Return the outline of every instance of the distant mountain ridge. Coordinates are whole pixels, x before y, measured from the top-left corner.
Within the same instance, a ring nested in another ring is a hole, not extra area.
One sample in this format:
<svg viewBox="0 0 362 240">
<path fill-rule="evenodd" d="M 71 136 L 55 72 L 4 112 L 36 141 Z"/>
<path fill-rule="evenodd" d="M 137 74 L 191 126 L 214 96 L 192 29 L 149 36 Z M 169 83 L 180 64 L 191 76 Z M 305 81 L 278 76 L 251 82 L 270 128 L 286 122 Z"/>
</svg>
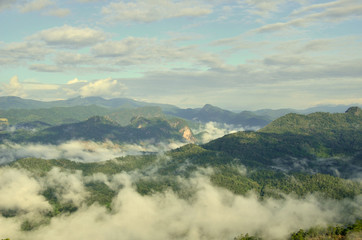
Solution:
<svg viewBox="0 0 362 240">
<path fill-rule="evenodd" d="M 244 111 L 240 113 L 235 113 L 231 111 L 222 109 L 218 107 L 213 106 L 209 104 L 205 104 L 202 108 L 190 109 L 191 108 L 185 109 L 176 109 L 172 112 L 166 112 L 166 113 L 190 120 L 194 120 L 202 122 L 211 122 L 209 121 L 231 124 L 247 126 L 255 126 L 262 127 L 268 124 L 272 120 L 268 116 L 264 115 L 258 115 L 252 112 L 248 111 Z"/>
<path fill-rule="evenodd" d="M 105 99 L 101 97 L 78 97 L 65 100 L 49 101 L 49 102 L 26 99 L 10 96 L 5 97 L 0 97 L 0 117 L 7 117 L 2 115 L 10 114 L 10 118 L 15 116 L 15 123 L 22 123 L 28 121 L 42 121 L 44 114 L 48 118 L 57 113 L 53 108 L 84 108 L 78 113 L 73 114 L 78 117 L 63 119 L 62 121 L 54 119 L 49 119 L 46 123 L 51 124 L 70 123 L 79 121 L 83 121 L 89 117 L 96 115 L 108 115 L 112 118 L 116 119 L 124 125 L 128 124 L 131 118 L 140 112 L 140 108 L 150 108 L 147 110 L 143 109 L 141 112 L 147 112 L 147 116 L 151 117 L 165 115 L 180 117 L 191 121 L 195 121 L 204 123 L 211 122 L 241 126 L 247 129 L 249 127 L 252 129 L 264 127 L 272 121 L 289 113 L 308 114 L 314 112 L 343 112 L 342 109 L 347 109 L 350 105 L 342 105 L 332 106 L 328 105 L 322 106 L 318 106 L 302 110 L 290 109 L 279 109 L 275 110 L 269 109 L 264 109 L 253 111 L 242 111 L 238 113 L 223 109 L 206 103 L 202 108 L 189 108 L 183 109 L 173 105 L 168 104 L 152 103 L 144 102 L 126 98 Z M 65 113 L 64 116 L 69 113 L 65 110 L 57 109 L 57 111 Z M 22 114 L 26 115 L 25 120 L 18 120 Z M 122 112 L 114 113 L 117 110 L 124 109 Z M 125 118 L 121 115 L 129 115 Z M 49 109 L 50 113 L 45 113 Z M 93 110 L 97 107 L 97 111 Z M 34 110 L 34 112 L 29 111 Z"/>
<path fill-rule="evenodd" d="M 74 123 L 66 124 L 50 127 L 33 132 L 31 131 L 26 132 L 22 131 L 18 131 L 13 133 L 6 133 L 0 134 L 0 141 L 10 141 L 18 143 L 27 143 L 60 144 L 60 143 L 72 140 L 80 140 L 100 142 L 109 141 L 120 144 L 127 143 L 127 144 L 136 143 L 149 140 L 156 143 L 165 142 L 180 141 L 185 143 L 194 141 L 191 131 L 183 120 L 179 119 L 175 119 L 167 120 L 163 118 L 158 118 L 146 119 L 142 117 L 137 117 L 133 119 L 131 124 L 126 126 L 122 126 L 107 116 L 94 116 L 85 121 Z"/>
<path fill-rule="evenodd" d="M 0 97 L 0 109 L 6 110 L 11 109 L 35 109 L 40 108 L 63 107 L 85 106 L 94 105 L 110 108 L 134 108 L 148 106 L 157 106 L 163 109 L 169 109 L 176 108 L 175 106 L 167 104 L 150 103 L 138 101 L 126 98 L 105 99 L 101 97 L 80 97 L 72 98 L 67 100 L 45 101 L 40 101 L 11 96 L 5 97 Z"/>
</svg>

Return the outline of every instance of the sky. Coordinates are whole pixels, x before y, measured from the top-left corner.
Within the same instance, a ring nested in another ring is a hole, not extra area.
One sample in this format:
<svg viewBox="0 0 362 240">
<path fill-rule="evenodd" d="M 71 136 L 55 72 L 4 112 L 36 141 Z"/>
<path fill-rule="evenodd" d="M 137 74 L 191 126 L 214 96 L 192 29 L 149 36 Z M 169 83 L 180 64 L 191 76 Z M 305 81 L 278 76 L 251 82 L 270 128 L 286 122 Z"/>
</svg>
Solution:
<svg viewBox="0 0 362 240">
<path fill-rule="evenodd" d="M 253 110 L 265 108 L 305 108 L 323 104 L 362 104 L 362 2 L 358 0 L 337 0 L 333 1 L 319 0 L 233 0 L 183 0 L 111 0 L 0 0 L 0 96 L 16 96 L 47 101 L 77 97 L 100 96 L 106 98 L 130 98 L 143 101 L 173 104 L 180 107 L 201 107 L 206 103 L 233 110 Z"/>
</svg>

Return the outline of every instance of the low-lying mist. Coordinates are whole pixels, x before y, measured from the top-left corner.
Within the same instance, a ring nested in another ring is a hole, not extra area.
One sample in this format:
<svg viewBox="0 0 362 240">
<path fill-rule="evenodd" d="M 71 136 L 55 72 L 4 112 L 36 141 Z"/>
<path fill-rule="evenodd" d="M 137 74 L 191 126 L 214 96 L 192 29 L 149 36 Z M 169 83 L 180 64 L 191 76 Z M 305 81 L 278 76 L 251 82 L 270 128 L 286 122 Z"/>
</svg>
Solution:
<svg viewBox="0 0 362 240">
<path fill-rule="evenodd" d="M 28 143 L 24 144 L 20 144 L 9 142 L 0 144 L 0 165 L 6 164 L 22 158 L 33 157 L 47 159 L 67 159 L 79 162 L 98 162 L 125 156 L 130 155 L 137 155 L 145 153 L 160 153 L 181 147 L 187 143 L 179 141 L 156 143 L 150 139 L 137 144 L 117 144 L 110 141 L 106 141 L 101 143 L 91 141 L 73 140 L 61 143 L 57 145 L 53 144 Z M 225 135 L 239 131 L 250 130 L 250 129 L 246 127 L 224 124 L 213 122 L 199 125 L 198 129 L 191 129 L 195 135 L 199 135 L 198 139 L 200 144 L 206 143 L 210 141 L 221 137 Z"/>
<path fill-rule="evenodd" d="M 206 143 L 210 141 L 224 136 L 225 135 L 233 133 L 240 131 L 251 130 L 255 131 L 261 128 L 259 127 L 253 127 L 237 125 L 213 122 L 207 122 L 209 123 L 202 124 L 197 128 L 193 128 L 192 130 L 194 134 L 199 135 L 200 144 L 201 143 Z"/>
<path fill-rule="evenodd" d="M 261 201 L 252 191 L 245 196 L 235 195 L 224 189 L 213 186 L 210 182 L 208 175 L 211 170 L 207 169 L 196 173 L 189 179 L 178 177 L 177 182 L 193 190 L 194 194 L 188 198 L 181 198 L 171 190 L 150 195 L 142 195 L 137 192 L 135 185 L 136 181 L 145 176 L 138 171 L 107 176 L 99 173 L 91 176 L 83 176 L 80 171 L 75 172 L 61 171 L 55 168 L 43 176 L 36 176 L 24 170 L 2 167 L 0 171 L 0 210 L 16 210 L 17 215 L 12 217 L 5 217 L 0 215 L 0 238 L 21 239 L 55 239 L 83 240 L 88 239 L 158 239 L 231 239 L 241 233 L 247 233 L 260 236 L 266 239 L 287 239 L 290 232 L 316 225 L 323 225 L 339 222 L 353 221 L 357 217 L 362 217 L 362 196 L 341 201 L 331 200 L 319 200 L 316 196 L 311 195 L 303 199 L 298 199 L 292 196 L 287 196 L 282 200 L 268 199 Z M 85 186 L 90 182 L 103 182 L 111 189 L 116 192 L 109 209 L 96 203 L 89 205 L 86 200 L 90 194 Z M 46 217 L 52 207 L 41 193 L 48 188 L 53 188 L 60 202 L 73 204 L 78 210 L 70 214 L 62 214 L 55 216 L 50 219 Z M 45 222 L 31 231 L 21 231 L 21 225 L 27 220 L 31 222 Z"/>
<path fill-rule="evenodd" d="M 104 161 L 128 155 L 138 155 L 147 152 L 151 152 L 158 153 L 163 152 L 180 147 L 185 144 L 181 142 L 163 143 L 158 143 L 156 144 L 146 141 L 141 144 L 127 144 L 119 145 L 108 141 L 101 143 L 86 141 L 73 140 L 56 145 L 50 144 L 20 144 L 12 143 L 0 144 L 0 149 L 1 153 L 0 160 L 0 165 L 12 162 L 18 159 L 29 157 L 48 159 L 67 159 L 79 162 L 95 162 Z"/>
</svg>

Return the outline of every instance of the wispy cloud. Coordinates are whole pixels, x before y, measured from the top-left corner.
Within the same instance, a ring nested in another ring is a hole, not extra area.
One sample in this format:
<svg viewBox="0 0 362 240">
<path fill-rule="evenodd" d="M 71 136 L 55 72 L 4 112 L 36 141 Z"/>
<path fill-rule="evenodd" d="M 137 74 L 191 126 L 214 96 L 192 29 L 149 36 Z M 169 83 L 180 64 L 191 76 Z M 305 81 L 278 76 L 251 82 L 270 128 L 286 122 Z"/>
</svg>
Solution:
<svg viewBox="0 0 362 240">
<path fill-rule="evenodd" d="M 150 0 L 146 1 L 132 0 L 134 1 L 125 2 L 123 1 L 113 2 L 106 6 L 102 7 L 102 12 L 106 19 L 108 19 L 111 21 L 122 21 L 151 22 L 165 19 L 183 17 L 196 17 L 206 15 L 212 13 L 212 8 L 210 5 L 204 4 L 199 1 L 195 1 L 189 0 L 185 1 L 163 0 Z"/>
<path fill-rule="evenodd" d="M 355 17 L 362 17 L 362 6 L 357 1 L 351 0 L 337 0 L 337 1 L 320 4 L 311 5 L 294 11 L 290 16 L 290 20 L 285 22 L 280 22 L 268 24 L 261 27 L 255 30 L 256 32 L 263 33 L 276 31 L 283 30 L 293 27 L 305 27 L 323 22 L 340 22 L 348 20 Z"/>
<path fill-rule="evenodd" d="M 55 4 L 55 2 L 48 0 L 32 0 L 34 1 L 29 1 L 24 4 L 19 6 L 19 10 L 22 12 L 26 12 L 37 11 L 41 10 L 47 7 Z"/>
</svg>

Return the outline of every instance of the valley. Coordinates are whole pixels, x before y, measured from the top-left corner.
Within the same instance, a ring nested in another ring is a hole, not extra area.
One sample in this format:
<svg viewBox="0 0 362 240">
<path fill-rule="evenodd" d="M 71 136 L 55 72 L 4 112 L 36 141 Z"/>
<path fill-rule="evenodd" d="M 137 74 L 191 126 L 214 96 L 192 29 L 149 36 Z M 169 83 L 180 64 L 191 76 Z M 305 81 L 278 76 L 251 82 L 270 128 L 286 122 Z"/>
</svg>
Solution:
<svg viewBox="0 0 362 240">
<path fill-rule="evenodd" d="M 187 226 L 187 215 L 182 215 L 180 229 L 167 228 L 157 233 L 146 231 L 162 238 L 189 239 L 195 230 L 200 238 L 217 239 L 252 239 L 253 234 L 255 239 L 295 239 L 302 227 L 307 232 L 309 228 L 318 226 L 322 228 L 335 224 L 352 224 L 361 218 L 361 194 L 362 110 L 357 107 L 348 108 L 344 113 L 315 112 L 307 115 L 294 113 L 286 114 L 255 131 L 249 128 L 258 126 L 261 120 L 231 122 L 216 116 L 213 106 L 209 115 L 201 114 L 205 109 L 195 111 L 188 117 L 171 115 L 159 106 L 128 108 L 112 108 L 94 105 L 79 106 L 2 110 L 2 117 L 8 119 L 0 134 L 2 156 L 1 161 L 1 223 L 10 225 L 10 229 L 18 229 L 16 234 L 10 230 L 6 236 L 16 239 L 45 237 L 60 226 L 71 228 L 67 221 L 75 226 L 77 219 L 86 217 L 92 219 L 99 213 L 106 222 L 116 218 L 121 222 L 140 216 L 127 210 L 144 206 L 160 215 L 151 222 L 144 221 L 141 225 L 148 224 L 153 228 L 157 224 L 164 224 L 164 218 L 174 224 L 174 215 L 180 211 L 189 211 L 194 220 L 194 226 Z M 215 229 L 209 227 L 194 215 L 194 210 L 215 220 L 226 222 Z M 246 216 L 253 216 L 254 226 L 248 224 L 236 225 L 224 215 L 216 215 L 219 210 L 228 212 L 228 218 L 241 220 Z M 275 214 L 275 224 L 279 224 L 278 231 L 273 233 L 272 219 L 262 214 Z M 23 196 L 32 201 L 31 206 L 22 202 Z M 209 141 L 203 141 L 205 134 L 214 135 Z M 227 130 L 217 129 L 218 125 L 230 128 Z M 219 116 L 228 116 L 223 109 Z M 266 227 L 263 222 L 263 218 L 270 224 Z M 201 206 L 208 203 L 212 209 Z M 199 112 L 204 118 L 195 117 Z M 292 217 L 297 213 L 303 217 Z M 170 210 L 169 215 L 161 216 Z M 247 210 L 248 205 L 254 206 Z"/>
</svg>

